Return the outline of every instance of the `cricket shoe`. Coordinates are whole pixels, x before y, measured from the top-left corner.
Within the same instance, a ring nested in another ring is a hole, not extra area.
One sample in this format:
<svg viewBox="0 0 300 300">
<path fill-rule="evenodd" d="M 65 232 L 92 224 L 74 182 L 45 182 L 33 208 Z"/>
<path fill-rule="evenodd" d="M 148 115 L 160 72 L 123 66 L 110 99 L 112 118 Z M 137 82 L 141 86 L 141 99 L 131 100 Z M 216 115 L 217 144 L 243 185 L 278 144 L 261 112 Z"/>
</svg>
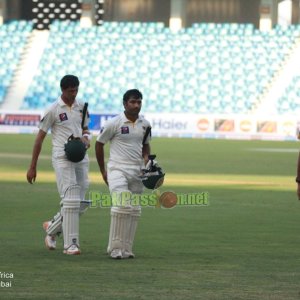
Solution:
<svg viewBox="0 0 300 300">
<path fill-rule="evenodd" d="M 129 251 L 125 250 L 122 255 L 123 258 L 134 258 L 135 257 L 134 253 L 133 253 Z"/>
<path fill-rule="evenodd" d="M 80 255 L 81 253 L 80 249 L 79 249 L 78 245 L 74 244 L 71 245 L 71 246 L 66 249 L 64 249 L 63 253 L 69 255 Z"/>
<path fill-rule="evenodd" d="M 49 235 L 47 234 L 45 238 L 45 243 L 46 247 L 50 250 L 55 250 L 56 248 L 56 239 L 55 235 Z M 51 221 L 47 221 L 43 223 L 43 229 L 47 232 L 48 227 L 51 225 Z"/>
<path fill-rule="evenodd" d="M 122 259 L 122 251 L 119 249 L 113 249 L 110 254 L 110 257 L 114 259 Z"/>
</svg>

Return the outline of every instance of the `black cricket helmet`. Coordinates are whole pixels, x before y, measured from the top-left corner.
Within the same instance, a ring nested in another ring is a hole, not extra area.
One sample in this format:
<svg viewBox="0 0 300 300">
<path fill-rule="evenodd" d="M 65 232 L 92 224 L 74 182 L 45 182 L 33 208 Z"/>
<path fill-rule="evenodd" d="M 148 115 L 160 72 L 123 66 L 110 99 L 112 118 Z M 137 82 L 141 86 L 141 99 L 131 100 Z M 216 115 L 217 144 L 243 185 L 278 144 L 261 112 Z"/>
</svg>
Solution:
<svg viewBox="0 0 300 300">
<path fill-rule="evenodd" d="M 159 188 L 163 183 L 165 174 L 162 169 L 156 162 L 156 164 L 152 161 L 155 159 L 156 155 L 149 155 L 150 165 L 147 169 L 143 169 L 142 172 L 143 172 L 142 177 L 141 175 L 143 185 L 148 189 L 154 189 L 152 190 Z"/>
<path fill-rule="evenodd" d="M 86 152 L 86 145 L 82 142 L 80 138 L 74 138 L 73 135 L 71 135 L 68 140 L 68 141 L 65 145 L 65 151 L 67 159 L 73 162 L 78 162 L 82 161 L 85 156 Z"/>
</svg>

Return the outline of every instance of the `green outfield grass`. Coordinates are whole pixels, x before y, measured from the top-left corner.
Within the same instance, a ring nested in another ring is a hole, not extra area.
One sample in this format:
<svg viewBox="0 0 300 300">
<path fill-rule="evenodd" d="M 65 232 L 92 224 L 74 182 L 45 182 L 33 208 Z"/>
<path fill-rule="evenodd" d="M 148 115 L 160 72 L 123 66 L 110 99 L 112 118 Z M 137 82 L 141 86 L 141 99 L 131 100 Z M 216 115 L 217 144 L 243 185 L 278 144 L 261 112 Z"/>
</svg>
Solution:
<svg viewBox="0 0 300 300">
<path fill-rule="evenodd" d="M 209 192 L 209 206 L 176 207 L 172 209 L 144 208 L 135 241 L 135 259 L 116 261 L 108 258 L 106 253 L 109 225 L 109 209 L 91 208 L 81 219 L 80 227 L 82 255 L 72 257 L 62 254 L 62 241 L 60 237 L 57 251 L 48 251 L 44 246 L 44 234 L 41 224 L 57 211 L 59 202 L 51 164 L 51 138 L 46 139 L 39 164 L 37 183 L 33 185 L 27 184 L 25 178 L 30 159 L 34 135 L 0 135 L 0 182 L 1 198 L 0 220 L 1 224 L 0 239 L 0 274 L 13 273 L 13 279 L 0 278 L 2 282 L 11 283 L 11 287 L 0 287 L 0 299 L 214 299 L 300 299 L 300 204 L 296 196 L 295 175 L 299 144 L 294 142 L 238 141 L 187 139 L 172 139 L 154 138 L 152 142 L 152 152 L 158 154 L 158 160 L 167 173 L 165 184 L 160 190 L 182 193 Z M 90 174 L 91 182 L 90 191 L 108 192 L 107 187 L 103 185 L 95 160 L 94 141 L 90 153 L 91 163 Z"/>
</svg>

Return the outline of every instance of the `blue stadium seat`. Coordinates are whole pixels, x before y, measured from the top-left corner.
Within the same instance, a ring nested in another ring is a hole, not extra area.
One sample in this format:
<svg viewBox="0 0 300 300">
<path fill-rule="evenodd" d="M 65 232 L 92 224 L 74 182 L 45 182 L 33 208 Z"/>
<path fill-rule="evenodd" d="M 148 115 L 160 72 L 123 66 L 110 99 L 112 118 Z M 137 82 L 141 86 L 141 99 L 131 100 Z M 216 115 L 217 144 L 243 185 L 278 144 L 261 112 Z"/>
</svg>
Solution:
<svg viewBox="0 0 300 300">
<path fill-rule="evenodd" d="M 0 60 L 1 65 L 0 74 L 0 103 L 2 102 L 7 93 L 8 88 L 12 82 L 13 75 L 19 63 L 22 52 L 29 36 L 33 26 L 31 22 L 23 21 L 11 21 L 0 26 L 0 41 L 1 45 Z"/>
<path fill-rule="evenodd" d="M 299 27 L 295 26 L 287 29 L 277 28 L 268 33 L 256 30 L 252 24 L 216 24 L 212 23 L 194 24 L 190 27 L 175 33 L 161 23 L 117 22 L 105 22 L 102 27 L 81 28 L 79 22 L 56 22 L 51 25 L 49 40 L 40 64 L 38 72 L 28 91 L 24 104 L 24 108 L 40 109 L 55 99 L 59 93 L 58 84 L 61 77 L 67 73 L 77 74 L 81 81 L 80 97 L 90 102 L 90 110 L 112 113 L 120 111 L 120 103 L 123 93 L 130 88 L 139 88 L 145 96 L 144 111 L 149 112 L 239 113 L 248 113 L 256 105 L 256 101 L 279 69 L 295 43 L 300 31 Z"/>
</svg>

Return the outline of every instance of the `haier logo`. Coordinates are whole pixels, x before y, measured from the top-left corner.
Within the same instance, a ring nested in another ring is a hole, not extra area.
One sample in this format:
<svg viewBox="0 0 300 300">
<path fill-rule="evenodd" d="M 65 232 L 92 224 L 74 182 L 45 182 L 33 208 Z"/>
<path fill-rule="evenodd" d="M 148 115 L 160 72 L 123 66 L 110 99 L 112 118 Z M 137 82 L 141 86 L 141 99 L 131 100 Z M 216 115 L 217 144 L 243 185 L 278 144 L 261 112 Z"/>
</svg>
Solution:
<svg viewBox="0 0 300 300">
<path fill-rule="evenodd" d="M 162 129 L 160 130 L 166 129 L 171 130 L 169 129 L 183 130 L 187 129 L 187 122 L 183 122 L 176 120 L 172 119 L 170 120 L 156 119 L 152 119 L 151 122 L 153 128 L 156 129 Z"/>
</svg>

